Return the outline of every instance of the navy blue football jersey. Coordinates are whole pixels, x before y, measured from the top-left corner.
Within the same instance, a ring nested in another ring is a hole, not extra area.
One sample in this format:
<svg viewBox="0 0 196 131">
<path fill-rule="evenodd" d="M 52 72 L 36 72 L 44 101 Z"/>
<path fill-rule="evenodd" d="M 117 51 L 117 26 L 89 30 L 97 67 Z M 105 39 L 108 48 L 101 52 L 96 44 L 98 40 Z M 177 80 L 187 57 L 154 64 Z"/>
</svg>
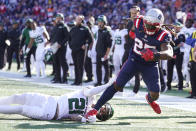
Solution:
<svg viewBox="0 0 196 131">
<path fill-rule="evenodd" d="M 141 51 L 146 48 L 153 48 L 158 50 L 159 52 L 160 50 L 160 45 L 164 43 L 169 43 L 171 40 L 171 35 L 168 31 L 161 29 L 153 35 L 147 35 L 144 31 L 143 19 L 136 19 L 134 23 L 135 27 L 135 35 L 136 35 L 135 39 L 135 43 L 133 48 L 130 52 L 130 57 L 134 58 L 137 61 L 145 64 L 149 64 L 158 63 L 156 62 L 148 62 L 144 60 L 141 56 L 140 50 Z"/>
</svg>

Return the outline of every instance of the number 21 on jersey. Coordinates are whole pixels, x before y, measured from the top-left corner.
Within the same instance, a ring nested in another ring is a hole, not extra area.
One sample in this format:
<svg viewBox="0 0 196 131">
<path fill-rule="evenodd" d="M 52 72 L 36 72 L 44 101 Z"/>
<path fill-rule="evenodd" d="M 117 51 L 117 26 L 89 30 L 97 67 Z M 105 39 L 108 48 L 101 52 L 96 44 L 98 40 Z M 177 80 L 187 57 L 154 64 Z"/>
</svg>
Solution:
<svg viewBox="0 0 196 131">
<path fill-rule="evenodd" d="M 155 48 L 153 49 L 157 48 L 155 46 L 151 46 L 147 44 L 142 42 L 140 39 L 136 38 L 135 37 L 135 42 L 133 50 L 136 54 L 141 55 L 140 51 L 147 48 Z"/>
</svg>

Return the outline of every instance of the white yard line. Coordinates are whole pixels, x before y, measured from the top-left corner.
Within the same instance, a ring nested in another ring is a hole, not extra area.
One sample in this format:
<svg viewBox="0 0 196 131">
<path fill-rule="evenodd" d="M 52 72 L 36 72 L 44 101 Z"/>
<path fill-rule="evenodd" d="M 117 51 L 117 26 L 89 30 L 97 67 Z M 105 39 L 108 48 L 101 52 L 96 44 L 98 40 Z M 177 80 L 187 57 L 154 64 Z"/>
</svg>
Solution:
<svg viewBox="0 0 196 131">
<path fill-rule="evenodd" d="M 24 79 L 23 74 L 10 72 L 2 71 L 0 71 L 0 77 L 2 78 L 9 79 L 17 81 L 23 81 L 28 82 L 34 84 L 41 85 L 58 88 L 62 88 L 72 90 L 76 90 L 81 89 L 81 86 L 73 86 L 66 84 L 51 84 L 50 82 L 50 78 L 34 78 L 36 77 L 30 78 L 25 78 Z M 196 112 L 196 99 L 191 99 L 174 96 L 170 96 L 161 94 L 160 99 L 159 97 L 158 103 L 162 106 L 168 107 L 171 108 L 183 110 L 187 111 Z M 131 94 L 131 90 L 125 89 L 124 91 L 126 92 L 122 93 L 118 93 L 115 95 L 115 99 L 116 98 L 124 99 L 141 103 L 146 103 L 145 98 L 146 92 L 143 92 L 141 91 L 134 97 L 129 94 Z M 85 84 L 82 86 L 87 86 L 90 84 Z"/>
</svg>

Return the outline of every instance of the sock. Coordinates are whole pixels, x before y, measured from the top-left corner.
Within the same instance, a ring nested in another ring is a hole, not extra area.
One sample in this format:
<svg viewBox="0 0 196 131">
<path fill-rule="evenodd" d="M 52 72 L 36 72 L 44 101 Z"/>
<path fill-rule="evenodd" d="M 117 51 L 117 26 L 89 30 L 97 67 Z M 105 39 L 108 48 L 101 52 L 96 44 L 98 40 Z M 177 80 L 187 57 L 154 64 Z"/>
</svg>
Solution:
<svg viewBox="0 0 196 131">
<path fill-rule="evenodd" d="M 114 84 L 111 85 L 111 86 L 106 89 L 96 104 L 94 108 L 98 111 L 104 104 L 112 98 L 117 91 L 116 90 L 114 87 Z"/>
<path fill-rule="evenodd" d="M 36 61 L 36 72 L 37 72 L 36 76 L 39 77 L 40 77 L 40 65 L 39 61 Z"/>
<path fill-rule="evenodd" d="M 149 102 L 152 103 L 154 101 L 151 97 L 149 92 L 148 94 L 148 98 L 147 96 Z"/>
<path fill-rule="evenodd" d="M 20 106 L 16 106 L 4 105 L 0 105 L 0 113 L 7 114 L 21 114 L 22 110 L 23 109 L 21 105 Z"/>
</svg>

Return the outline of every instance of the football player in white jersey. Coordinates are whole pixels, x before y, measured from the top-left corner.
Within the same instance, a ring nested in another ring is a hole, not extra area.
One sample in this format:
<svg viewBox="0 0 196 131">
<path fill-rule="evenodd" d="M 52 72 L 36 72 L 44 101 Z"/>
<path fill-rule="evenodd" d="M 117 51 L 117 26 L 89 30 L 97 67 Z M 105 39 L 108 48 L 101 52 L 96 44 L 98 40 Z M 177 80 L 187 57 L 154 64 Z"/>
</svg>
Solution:
<svg viewBox="0 0 196 131">
<path fill-rule="evenodd" d="M 96 75 L 97 77 L 96 72 L 96 50 L 95 49 L 97 41 L 98 35 L 98 27 L 99 26 L 95 25 L 95 19 L 92 15 L 88 20 L 91 24 L 91 30 L 93 35 L 94 41 L 93 39 L 93 44 L 92 49 L 88 51 L 88 57 L 90 57 L 92 61 L 92 68 L 94 79 L 94 83 L 98 82 L 97 81 Z"/>
<path fill-rule="evenodd" d="M 188 65 L 189 59 L 191 47 L 190 45 L 184 44 L 185 45 L 181 47 L 180 50 L 182 52 L 184 52 L 183 66 L 184 70 L 183 73 L 185 77 L 186 75 L 186 85 L 187 87 L 190 80 L 190 76 L 189 78 L 190 74 L 189 76 Z M 180 33 L 178 34 L 183 34 L 185 35 L 185 39 L 186 39 L 194 32 L 195 28 L 193 27 L 192 26 L 194 22 L 192 19 L 187 19 L 184 27 L 182 28 Z"/>
<path fill-rule="evenodd" d="M 26 50 L 26 54 L 30 49 L 31 47 L 33 42 L 35 41 L 37 43 L 36 56 L 36 73 L 37 71 L 36 77 L 40 78 L 40 71 L 42 75 L 41 77 L 44 78 L 46 77 L 45 70 L 44 57 L 45 55 L 44 50 L 47 43 L 49 39 L 49 36 L 47 31 L 45 27 L 42 26 L 42 27 L 37 26 L 35 22 L 32 22 L 31 24 L 31 28 L 32 30 L 30 32 L 30 44 L 29 44 L 27 49 Z"/>
<path fill-rule="evenodd" d="M 119 29 L 115 29 L 117 30 L 114 33 L 114 37 L 113 35 L 114 39 L 113 41 L 114 49 L 113 60 L 115 75 L 119 75 L 118 74 L 120 70 L 120 68 L 122 64 L 122 60 L 124 52 L 124 45 L 126 41 L 124 40 L 127 38 L 125 38 L 128 33 L 128 31 L 129 30 L 125 29 L 125 24 L 123 23 L 119 23 Z"/>
<path fill-rule="evenodd" d="M 6 97 L 0 98 L 0 113 L 7 114 L 17 114 L 25 116 L 30 118 L 42 120 L 55 120 L 68 119 L 76 121 L 87 122 L 94 122 L 96 119 L 96 117 L 100 120 L 103 121 L 110 119 L 113 115 L 113 110 L 110 104 L 108 103 L 103 106 L 99 111 L 98 116 L 87 119 L 86 120 L 85 116 L 88 111 L 93 108 L 96 99 L 96 95 L 98 94 L 107 88 L 112 82 L 109 82 L 108 84 L 96 87 L 83 87 L 83 89 L 72 93 L 61 95 L 63 96 L 53 96 L 42 94 L 36 93 L 32 93 L 18 94 Z"/>
</svg>

